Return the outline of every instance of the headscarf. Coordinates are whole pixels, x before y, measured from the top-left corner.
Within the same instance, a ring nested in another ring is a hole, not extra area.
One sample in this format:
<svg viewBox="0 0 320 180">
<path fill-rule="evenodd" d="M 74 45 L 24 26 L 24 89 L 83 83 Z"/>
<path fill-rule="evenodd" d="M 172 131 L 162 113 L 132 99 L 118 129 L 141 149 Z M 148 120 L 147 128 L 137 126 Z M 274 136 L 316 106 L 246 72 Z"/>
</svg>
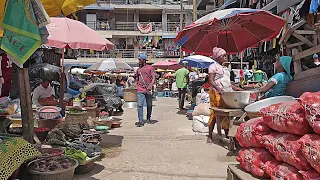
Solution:
<svg viewBox="0 0 320 180">
<path fill-rule="evenodd" d="M 285 70 L 287 74 L 287 75 L 291 76 L 291 69 L 290 71 L 291 67 L 292 57 L 288 56 L 281 56 L 280 59 L 280 63 L 283 67 Z"/>
<path fill-rule="evenodd" d="M 216 47 L 214 47 L 212 51 L 213 51 L 212 57 L 214 58 L 212 59 L 216 59 L 221 56 L 226 54 L 226 51 L 224 49 Z"/>
</svg>

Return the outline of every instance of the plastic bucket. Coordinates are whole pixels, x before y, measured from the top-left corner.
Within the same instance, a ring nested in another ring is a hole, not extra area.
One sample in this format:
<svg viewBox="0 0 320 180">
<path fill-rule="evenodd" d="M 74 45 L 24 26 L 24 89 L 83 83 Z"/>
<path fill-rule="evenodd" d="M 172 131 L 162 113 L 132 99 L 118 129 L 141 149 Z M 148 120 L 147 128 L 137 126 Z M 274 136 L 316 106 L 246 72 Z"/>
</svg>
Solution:
<svg viewBox="0 0 320 180">
<path fill-rule="evenodd" d="M 255 72 L 257 73 L 254 73 L 254 81 L 256 81 L 261 82 L 263 79 L 263 73 L 259 72 Z"/>
</svg>

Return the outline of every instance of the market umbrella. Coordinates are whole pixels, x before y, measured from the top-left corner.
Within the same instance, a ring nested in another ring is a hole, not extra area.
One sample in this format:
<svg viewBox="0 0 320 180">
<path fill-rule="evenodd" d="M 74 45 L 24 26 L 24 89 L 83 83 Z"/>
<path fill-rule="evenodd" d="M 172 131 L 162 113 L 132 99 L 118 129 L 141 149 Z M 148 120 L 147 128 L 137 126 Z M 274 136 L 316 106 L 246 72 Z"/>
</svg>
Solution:
<svg viewBox="0 0 320 180">
<path fill-rule="evenodd" d="M 109 59 L 104 59 L 97 62 L 88 68 L 87 68 L 85 72 L 96 73 L 102 73 L 114 71 L 128 71 L 133 70 L 128 64 L 120 60 L 112 58 L 107 58 Z"/>
<path fill-rule="evenodd" d="M 78 11 L 83 9 L 83 7 L 84 7 L 91 4 L 96 3 L 96 0 L 41 0 L 41 2 L 50 17 L 55 17 L 61 15 L 61 13 L 65 16 L 67 16 Z"/>
<path fill-rule="evenodd" d="M 203 69 L 207 68 L 213 63 L 214 63 L 216 62 L 212 59 L 208 57 L 200 55 L 193 55 L 189 56 L 180 61 L 179 64 L 183 65 L 183 61 L 184 61 L 188 62 L 188 66 L 190 67 L 199 68 L 203 68 Z"/>
<path fill-rule="evenodd" d="M 236 8 L 232 9 L 227 9 L 213 12 L 201 18 L 190 25 L 185 27 L 182 31 L 180 31 L 175 39 L 176 43 L 181 46 L 184 51 L 204 55 L 212 55 L 212 49 L 215 47 L 219 47 L 225 49 L 228 53 L 233 54 L 240 52 L 256 44 L 261 41 L 269 40 L 277 36 L 285 24 L 285 20 L 280 17 L 263 10 L 243 8 Z"/>
<path fill-rule="evenodd" d="M 153 64 L 151 65 L 156 69 L 172 70 L 177 70 L 182 67 L 177 61 L 167 60 L 169 61 L 163 60 L 165 61 L 160 61 Z"/>
<path fill-rule="evenodd" d="M 114 48 L 114 44 L 113 44 L 98 33 L 87 26 L 81 22 L 77 21 L 67 18 L 50 18 L 51 23 L 46 26 L 49 33 L 48 42 L 45 46 L 60 48 L 82 49 L 99 50 L 97 51 L 107 50 L 111 50 Z"/>
</svg>

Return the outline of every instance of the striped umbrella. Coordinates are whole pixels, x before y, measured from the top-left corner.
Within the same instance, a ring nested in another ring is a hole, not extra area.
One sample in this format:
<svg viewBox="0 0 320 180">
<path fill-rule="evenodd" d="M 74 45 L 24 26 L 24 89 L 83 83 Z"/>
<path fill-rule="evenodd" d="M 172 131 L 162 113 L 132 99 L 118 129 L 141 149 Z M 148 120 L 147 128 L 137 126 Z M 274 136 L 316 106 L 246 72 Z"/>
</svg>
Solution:
<svg viewBox="0 0 320 180">
<path fill-rule="evenodd" d="M 216 62 L 212 59 L 208 57 L 200 55 L 191 55 L 193 56 L 189 56 L 180 61 L 180 62 L 178 63 L 182 65 L 184 61 L 188 62 L 188 66 L 190 67 L 199 68 L 204 68 L 204 69 L 209 67 L 212 63 L 214 63 Z"/>
</svg>

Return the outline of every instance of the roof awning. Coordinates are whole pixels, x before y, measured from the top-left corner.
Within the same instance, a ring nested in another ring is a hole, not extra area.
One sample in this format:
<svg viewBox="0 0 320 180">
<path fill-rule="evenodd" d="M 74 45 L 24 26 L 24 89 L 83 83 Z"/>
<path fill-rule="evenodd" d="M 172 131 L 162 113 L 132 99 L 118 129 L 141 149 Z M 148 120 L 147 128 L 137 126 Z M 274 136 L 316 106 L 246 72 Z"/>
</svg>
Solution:
<svg viewBox="0 0 320 180">
<path fill-rule="evenodd" d="M 109 11 L 114 10 L 114 7 L 108 6 L 101 6 L 95 5 L 92 5 L 84 7 L 85 10 L 111 10 Z"/>
<path fill-rule="evenodd" d="M 175 35 L 163 35 L 162 38 L 167 39 L 173 39 L 177 36 Z"/>
</svg>

